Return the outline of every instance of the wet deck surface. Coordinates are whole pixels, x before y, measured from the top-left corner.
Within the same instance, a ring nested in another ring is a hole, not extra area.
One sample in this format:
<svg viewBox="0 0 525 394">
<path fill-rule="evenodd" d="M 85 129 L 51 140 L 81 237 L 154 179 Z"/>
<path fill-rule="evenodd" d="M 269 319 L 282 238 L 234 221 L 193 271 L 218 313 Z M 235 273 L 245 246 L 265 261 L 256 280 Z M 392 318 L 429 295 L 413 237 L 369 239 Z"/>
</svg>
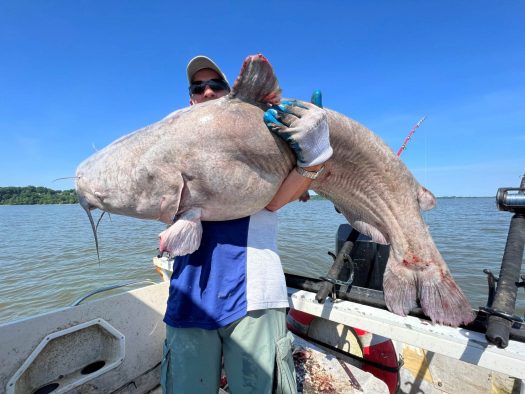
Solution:
<svg viewBox="0 0 525 394">
<path fill-rule="evenodd" d="M 312 344 L 296 336 L 293 345 L 293 353 L 295 366 L 297 377 L 298 393 L 308 394 L 339 393 L 356 393 L 389 394 L 386 384 L 369 373 L 365 372 L 341 358 L 324 352 L 319 348 Z"/>
<path fill-rule="evenodd" d="M 297 385 L 298 393 L 309 394 L 345 394 L 354 393 L 389 394 L 386 384 L 369 373 L 365 372 L 341 358 L 326 353 L 314 345 L 298 337 L 294 336 L 293 349 L 293 355 L 297 378 Z M 149 392 L 149 394 L 162 394 L 161 386 Z M 219 390 L 220 394 L 226 393 L 229 391 Z"/>
<path fill-rule="evenodd" d="M 148 394 L 162 394 L 162 389 L 159 385 L 158 387 L 150 391 Z M 226 392 L 224 390 L 220 389 L 219 390 L 219 394 L 225 394 Z"/>
</svg>

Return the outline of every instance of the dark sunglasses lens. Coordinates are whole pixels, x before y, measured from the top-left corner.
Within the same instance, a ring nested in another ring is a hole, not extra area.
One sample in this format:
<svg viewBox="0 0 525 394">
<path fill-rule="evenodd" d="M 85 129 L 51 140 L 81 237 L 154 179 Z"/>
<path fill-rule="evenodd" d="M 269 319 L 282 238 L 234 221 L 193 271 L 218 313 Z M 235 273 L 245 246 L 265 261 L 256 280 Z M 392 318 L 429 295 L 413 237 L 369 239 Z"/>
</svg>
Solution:
<svg viewBox="0 0 525 394">
<path fill-rule="evenodd" d="M 216 92 L 219 91 L 225 90 L 229 90 L 228 87 L 228 86 L 225 81 L 218 79 L 214 79 L 209 81 L 208 80 L 210 88 Z"/>
<path fill-rule="evenodd" d="M 190 90 L 191 94 L 201 94 L 204 92 L 205 88 L 206 85 L 202 84 L 198 83 L 200 84 L 191 84 L 190 86 Z"/>
<path fill-rule="evenodd" d="M 225 81 L 218 79 L 211 79 L 213 80 L 203 81 L 190 85 L 190 92 L 193 94 L 202 94 L 205 90 L 206 86 L 208 86 L 215 92 L 226 90 L 229 90 L 229 88 Z"/>
</svg>

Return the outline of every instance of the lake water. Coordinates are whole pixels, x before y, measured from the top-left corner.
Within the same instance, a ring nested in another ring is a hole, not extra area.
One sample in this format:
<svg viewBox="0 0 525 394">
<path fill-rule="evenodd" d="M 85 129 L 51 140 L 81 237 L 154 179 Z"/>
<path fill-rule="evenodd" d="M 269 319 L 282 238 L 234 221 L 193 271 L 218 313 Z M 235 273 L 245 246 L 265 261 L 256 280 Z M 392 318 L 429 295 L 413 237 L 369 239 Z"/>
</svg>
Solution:
<svg viewBox="0 0 525 394">
<path fill-rule="evenodd" d="M 157 252 L 157 234 L 166 227 L 159 222 L 145 221 L 115 215 L 103 218 L 99 226 L 100 264 L 97 259 L 92 232 L 85 212 L 77 205 L 35 205 L 31 206 L 0 206 L 0 323 L 69 305 L 78 298 L 99 287 L 131 281 L 148 280 L 159 282 L 160 278 L 153 268 L 152 258 Z M 486 304 L 487 284 L 483 269 L 488 268 L 498 275 L 511 217 L 510 213 L 496 211 L 494 198 L 442 198 L 434 210 L 423 214 L 439 249 L 457 282 L 467 295 L 475 308 Z M 326 251 L 334 251 L 336 229 L 345 219 L 335 212 L 332 204 L 324 199 L 304 203 L 294 202 L 280 210 L 279 247 L 285 271 L 315 277 L 326 273 L 332 262 Z M 525 306 L 525 292 L 521 288 L 518 293 L 518 313 L 524 314 Z"/>
</svg>

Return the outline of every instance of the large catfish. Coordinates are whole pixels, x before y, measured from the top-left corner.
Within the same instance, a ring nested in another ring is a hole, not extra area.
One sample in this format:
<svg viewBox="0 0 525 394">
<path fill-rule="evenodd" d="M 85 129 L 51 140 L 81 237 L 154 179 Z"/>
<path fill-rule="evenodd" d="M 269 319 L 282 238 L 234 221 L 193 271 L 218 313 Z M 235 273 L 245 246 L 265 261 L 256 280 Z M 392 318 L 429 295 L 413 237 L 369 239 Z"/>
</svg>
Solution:
<svg viewBox="0 0 525 394">
<path fill-rule="evenodd" d="M 229 220 L 253 214 L 266 206 L 295 164 L 295 156 L 284 141 L 270 133 L 263 121 L 263 113 L 269 106 L 281 102 L 280 88 L 271 66 L 261 54 L 246 58 L 230 93 L 225 97 L 179 110 L 160 121 L 121 138 L 84 161 L 77 169 L 76 189 L 81 204 L 86 210 L 93 226 L 90 210 L 96 208 L 109 212 L 140 218 L 159 220 L 171 225 L 161 236 L 161 245 L 178 245 L 169 250 L 175 256 L 193 252 L 200 245 L 201 221 Z M 332 201 L 356 229 L 371 236 L 375 241 L 392 245 L 383 281 L 385 301 L 390 311 L 404 316 L 419 302 L 424 312 L 434 322 L 455 326 L 470 322 L 473 317 L 469 303 L 453 279 L 422 218 L 419 210 L 433 208 L 435 197 L 419 184 L 404 164 L 382 140 L 363 126 L 339 113 L 326 109 L 334 155 L 326 164 L 325 171 L 312 183 L 311 188 Z"/>
</svg>

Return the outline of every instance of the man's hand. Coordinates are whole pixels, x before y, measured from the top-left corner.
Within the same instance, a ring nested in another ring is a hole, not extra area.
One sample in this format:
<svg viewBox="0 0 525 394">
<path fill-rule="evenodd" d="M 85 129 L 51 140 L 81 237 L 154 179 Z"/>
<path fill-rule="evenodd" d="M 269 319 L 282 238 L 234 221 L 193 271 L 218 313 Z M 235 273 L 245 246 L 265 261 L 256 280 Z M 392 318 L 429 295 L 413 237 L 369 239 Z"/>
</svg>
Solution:
<svg viewBox="0 0 525 394">
<path fill-rule="evenodd" d="M 283 101 L 279 106 L 274 106 L 266 111 L 264 115 L 264 120 L 269 129 L 274 133 L 286 141 L 296 154 L 297 160 L 298 167 L 308 167 L 324 163 L 332 156 L 333 151 L 330 145 L 329 136 L 329 130 L 325 111 L 315 105 L 307 103 L 301 103 L 295 101 Z"/>
<path fill-rule="evenodd" d="M 302 202 L 306 202 L 310 200 L 310 195 L 308 191 L 306 191 L 300 195 L 298 199 L 298 200 Z"/>
<path fill-rule="evenodd" d="M 322 96 L 320 91 L 316 90 L 312 95 L 311 104 L 304 104 L 293 101 L 284 101 L 278 106 L 274 106 L 264 113 L 264 120 L 270 130 L 286 141 L 297 155 L 297 164 L 305 170 L 316 172 L 322 169 L 323 163 L 331 157 L 333 151 L 330 145 L 328 126 L 325 112 L 322 108 Z M 302 201 L 307 201 L 309 197 L 308 190 L 313 178 L 300 175 L 297 171 L 292 171 L 283 182 L 276 194 L 265 208 L 271 211 L 276 211 L 284 205 L 298 198 Z"/>
</svg>

